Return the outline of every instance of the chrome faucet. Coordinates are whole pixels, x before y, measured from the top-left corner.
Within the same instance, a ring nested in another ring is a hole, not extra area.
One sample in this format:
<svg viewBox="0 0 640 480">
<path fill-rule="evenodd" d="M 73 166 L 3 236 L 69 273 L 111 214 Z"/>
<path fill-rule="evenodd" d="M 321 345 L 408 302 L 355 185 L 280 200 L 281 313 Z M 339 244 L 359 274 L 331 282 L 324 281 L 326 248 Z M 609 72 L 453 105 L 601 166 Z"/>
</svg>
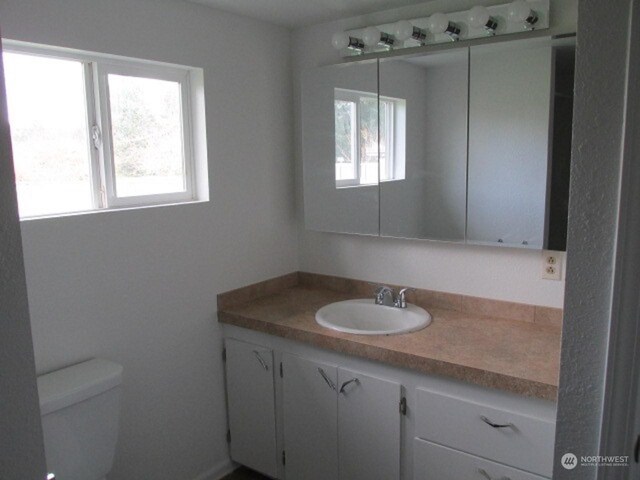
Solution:
<svg viewBox="0 0 640 480">
<path fill-rule="evenodd" d="M 394 297 L 394 291 L 390 287 L 383 285 L 379 285 L 375 291 L 375 304 L 378 305 L 390 306 L 394 306 L 395 302 Z"/>
<path fill-rule="evenodd" d="M 390 306 L 398 308 L 407 308 L 406 296 L 406 292 L 416 290 L 412 288 L 402 288 L 396 295 L 393 289 L 385 285 L 378 285 L 375 291 L 375 304 L 377 305 Z"/>
</svg>

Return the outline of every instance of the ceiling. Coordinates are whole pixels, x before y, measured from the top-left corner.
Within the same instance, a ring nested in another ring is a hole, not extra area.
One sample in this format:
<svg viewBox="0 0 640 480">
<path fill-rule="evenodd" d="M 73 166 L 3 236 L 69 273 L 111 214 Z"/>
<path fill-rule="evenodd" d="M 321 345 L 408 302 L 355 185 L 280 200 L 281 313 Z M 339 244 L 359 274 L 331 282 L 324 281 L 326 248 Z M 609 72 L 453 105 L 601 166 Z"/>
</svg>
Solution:
<svg viewBox="0 0 640 480">
<path fill-rule="evenodd" d="M 383 10 L 424 3 L 425 0 L 188 0 L 230 12 L 251 17 L 268 22 L 292 28 L 304 26 L 347 17 L 366 14 Z"/>
</svg>

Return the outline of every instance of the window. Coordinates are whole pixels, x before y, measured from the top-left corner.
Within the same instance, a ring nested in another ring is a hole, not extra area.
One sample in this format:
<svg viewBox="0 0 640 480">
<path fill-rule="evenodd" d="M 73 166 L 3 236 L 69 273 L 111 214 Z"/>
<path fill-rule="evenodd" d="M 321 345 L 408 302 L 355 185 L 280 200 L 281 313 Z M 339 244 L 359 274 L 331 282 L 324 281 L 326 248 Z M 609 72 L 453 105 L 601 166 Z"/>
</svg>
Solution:
<svg viewBox="0 0 640 480">
<path fill-rule="evenodd" d="M 336 188 L 376 184 L 380 181 L 398 180 L 404 178 L 404 132 L 406 100 L 379 96 L 375 94 L 335 88 L 334 93 L 335 135 L 335 168 Z"/>
<path fill-rule="evenodd" d="M 197 168 L 193 153 L 192 102 L 191 82 L 196 73 L 195 69 L 58 51 L 53 49 L 17 45 L 7 47 L 3 55 L 20 216 L 24 218 L 105 209 L 173 203 L 199 199 L 196 181 Z"/>
</svg>

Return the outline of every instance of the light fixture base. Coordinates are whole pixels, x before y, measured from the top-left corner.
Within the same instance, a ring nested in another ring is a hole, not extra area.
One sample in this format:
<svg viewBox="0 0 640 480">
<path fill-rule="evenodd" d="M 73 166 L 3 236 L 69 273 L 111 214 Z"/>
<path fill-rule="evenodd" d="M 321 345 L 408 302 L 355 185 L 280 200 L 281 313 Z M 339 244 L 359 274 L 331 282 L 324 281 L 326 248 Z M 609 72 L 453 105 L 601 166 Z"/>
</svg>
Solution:
<svg viewBox="0 0 640 480">
<path fill-rule="evenodd" d="M 505 3 L 474 7 L 469 10 L 464 10 L 434 14 L 418 18 L 409 18 L 393 23 L 384 23 L 354 29 L 343 32 L 357 40 L 350 40 L 345 36 L 339 40 L 339 46 L 333 45 L 345 56 L 358 52 L 366 56 L 391 50 L 396 51 L 448 42 L 503 36 L 536 30 L 550 29 L 550 0 L 504 0 Z"/>
<path fill-rule="evenodd" d="M 535 30 L 535 27 L 539 20 L 539 16 L 538 15 L 535 11 L 531 10 L 530 15 L 526 18 L 525 23 L 526 27 L 530 30 Z"/>
<path fill-rule="evenodd" d="M 412 39 L 421 43 L 424 44 L 427 35 L 425 30 L 414 26 L 413 28 L 413 32 L 411 36 Z"/>
<path fill-rule="evenodd" d="M 453 41 L 458 41 L 460 37 L 461 29 L 455 23 L 451 22 L 450 21 L 444 33 L 449 36 L 449 38 Z"/>
<path fill-rule="evenodd" d="M 365 46 L 363 40 L 359 38 L 355 37 L 349 36 L 349 43 L 347 47 L 350 50 L 361 54 L 365 52 L 364 51 Z"/>
<path fill-rule="evenodd" d="M 385 32 L 382 32 L 380 36 L 380 40 L 378 44 L 383 46 L 389 49 L 393 48 L 395 41 L 394 36 Z"/>
<path fill-rule="evenodd" d="M 489 35 L 494 36 L 496 35 L 496 31 L 498 27 L 498 24 L 496 20 L 492 17 L 491 16 L 485 25 L 484 28 L 487 32 Z"/>
</svg>

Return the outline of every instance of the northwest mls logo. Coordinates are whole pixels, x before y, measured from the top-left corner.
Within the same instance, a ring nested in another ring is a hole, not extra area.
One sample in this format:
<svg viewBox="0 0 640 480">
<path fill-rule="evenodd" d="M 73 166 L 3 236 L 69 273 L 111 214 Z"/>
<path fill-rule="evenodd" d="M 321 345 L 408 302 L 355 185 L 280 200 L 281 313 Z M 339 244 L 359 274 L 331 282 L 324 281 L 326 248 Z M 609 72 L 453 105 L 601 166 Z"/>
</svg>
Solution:
<svg viewBox="0 0 640 480">
<path fill-rule="evenodd" d="M 561 460 L 561 464 L 565 469 L 570 470 L 574 469 L 577 465 L 577 456 L 571 453 L 567 453 L 562 456 Z"/>
<path fill-rule="evenodd" d="M 629 456 L 580 456 L 580 466 L 585 467 L 629 467 Z M 560 461 L 563 468 L 571 470 L 578 466 L 578 460 L 577 456 L 571 453 L 567 453 L 562 456 Z"/>
</svg>

